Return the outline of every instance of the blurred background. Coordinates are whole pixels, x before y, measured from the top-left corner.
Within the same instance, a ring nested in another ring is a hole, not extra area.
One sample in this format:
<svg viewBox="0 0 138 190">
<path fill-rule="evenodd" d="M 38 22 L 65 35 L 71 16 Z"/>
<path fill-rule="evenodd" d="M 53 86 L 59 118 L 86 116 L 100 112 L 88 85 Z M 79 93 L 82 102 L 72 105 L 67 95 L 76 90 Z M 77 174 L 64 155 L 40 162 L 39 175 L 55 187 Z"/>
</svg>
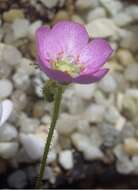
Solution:
<svg viewBox="0 0 138 190">
<path fill-rule="evenodd" d="M 63 96 L 61 113 L 58 122 L 49 154 L 47 167 L 44 178 L 44 187 L 49 188 L 138 188 L 138 80 L 138 0 L 76 0 L 0 0 L 0 103 L 0 188 L 34 188 L 35 179 L 38 173 L 39 164 L 42 154 L 50 123 L 51 117 L 52 103 L 48 102 L 44 102 L 42 94 L 42 87 L 47 78 L 35 65 L 36 61 L 35 44 L 35 31 L 42 25 L 52 25 L 61 20 L 72 20 L 85 25 L 90 37 L 103 37 L 109 41 L 114 51 L 112 56 L 107 65 L 110 69 L 110 73 L 102 80 L 96 84 L 86 85 L 80 85 L 74 84 L 69 86 L 66 90 Z"/>
</svg>

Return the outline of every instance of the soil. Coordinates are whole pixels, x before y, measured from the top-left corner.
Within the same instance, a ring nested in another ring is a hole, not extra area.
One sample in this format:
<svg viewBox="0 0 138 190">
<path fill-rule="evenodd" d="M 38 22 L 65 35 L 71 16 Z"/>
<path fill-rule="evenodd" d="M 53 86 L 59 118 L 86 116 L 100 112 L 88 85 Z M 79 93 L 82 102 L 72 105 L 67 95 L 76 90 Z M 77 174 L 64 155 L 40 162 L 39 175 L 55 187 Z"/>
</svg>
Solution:
<svg viewBox="0 0 138 190">
<path fill-rule="evenodd" d="M 115 163 L 109 164 L 104 164 L 103 162 L 99 161 L 86 162 L 80 153 L 75 153 L 74 157 L 75 159 L 75 167 L 71 170 L 67 172 L 62 169 L 62 173 L 56 178 L 56 182 L 54 185 L 49 183 L 48 181 L 44 181 L 44 188 L 59 189 L 110 189 L 137 189 L 138 187 L 138 176 L 136 175 L 124 175 L 117 173 L 116 169 L 115 168 Z M 15 169 L 9 168 L 6 174 L 0 175 L 0 189 L 4 189 L 11 188 L 7 183 L 7 179 L 8 177 L 11 173 L 16 171 Z M 35 179 L 32 179 L 32 182 L 27 184 L 28 185 L 24 188 L 27 189 L 34 189 L 34 184 Z M 23 165 L 19 168 L 24 170 L 28 166 Z"/>
</svg>

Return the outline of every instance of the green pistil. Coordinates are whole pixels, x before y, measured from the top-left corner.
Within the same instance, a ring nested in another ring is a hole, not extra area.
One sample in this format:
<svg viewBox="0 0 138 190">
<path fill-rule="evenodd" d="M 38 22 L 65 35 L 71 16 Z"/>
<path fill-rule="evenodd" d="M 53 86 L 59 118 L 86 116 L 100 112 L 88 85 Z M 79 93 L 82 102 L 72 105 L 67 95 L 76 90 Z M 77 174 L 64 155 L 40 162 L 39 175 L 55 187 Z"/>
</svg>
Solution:
<svg viewBox="0 0 138 190">
<path fill-rule="evenodd" d="M 53 64 L 53 68 L 67 73 L 71 75 L 71 76 L 75 76 L 79 74 L 81 70 L 81 66 L 76 64 L 71 63 L 65 60 L 59 60 L 57 61 Z"/>
</svg>

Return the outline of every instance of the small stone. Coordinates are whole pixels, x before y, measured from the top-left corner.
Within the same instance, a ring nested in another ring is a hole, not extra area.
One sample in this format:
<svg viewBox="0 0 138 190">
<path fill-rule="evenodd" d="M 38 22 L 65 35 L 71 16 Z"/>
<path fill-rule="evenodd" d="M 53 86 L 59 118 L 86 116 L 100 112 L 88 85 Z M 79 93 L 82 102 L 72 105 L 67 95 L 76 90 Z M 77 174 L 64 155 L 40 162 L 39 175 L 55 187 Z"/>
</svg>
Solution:
<svg viewBox="0 0 138 190">
<path fill-rule="evenodd" d="M 138 153 L 138 141 L 134 138 L 127 138 L 126 140 L 125 138 L 124 145 L 124 150 L 130 155 L 137 155 Z"/>
<path fill-rule="evenodd" d="M 119 62 L 125 66 L 133 64 L 135 61 L 133 56 L 130 51 L 129 51 L 126 49 L 119 49 L 116 54 L 117 58 L 119 61 Z"/>
<path fill-rule="evenodd" d="M 134 88 L 129 88 L 128 90 L 127 88 L 125 95 L 126 93 L 126 96 L 134 98 L 138 98 L 138 89 Z"/>
<path fill-rule="evenodd" d="M 9 159 L 15 157 L 17 153 L 19 145 L 17 144 L 19 143 L 13 142 L 3 142 L 1 143 L 0 144 L 0 155 L 2 158 Z"/>
<path fill-rule="evenodd" d="M 74 87 L 75 94 L 79 97 L 85 100 L 89 100 L 93 97 L 96 87 L 97 86 L 93 84 L 91 85 L 83 85 L 75 84 Z"/>
<path fill-rule="evenodd" d="M 3 61 L 0 61 L 0 80 L 3 79 L 5 79 L 9 77 L 12 71 L 12 67 L 6 64 L 3 64 Z"/>
<path fill-rule="evenodd" d="M 105 105 L 106 107 L 107 103 L 107 99 L 106 99 L 104 94 L 101 90 L 97 89 L 99 90 L 96 90 L 94 95 L 94 99 L 96 103 L 96 104 L 101 105 Z"/>
<path fill-rule="evenodd" d="M 13 86 L 11 82 L 12 81 L 10 81 L 7 79 L 4 79 L 0 80 L 0 99 L 6 98 L 10 96 L 11 95 L 13 90 Z"/>
<path fill-rule="evenodd" d="M 130 119 L 134 119 L 137 114 L 137 110 L 138 112 L 137 107 L 138 102 L 137 99 L 133 98 L 134 97 L 124 96 L 123 102 L 122 105 L 122 110 L 126 117 L 128 117 Z"/>
<path fill-rule="evenodd" d="M 0 130 L 0 142 L 10 141 L 16 138 L 18 133 L 17 132 L 16 128 L 13 126 L 9 124 L 4 124 L 2 128 Z"/>
<path fill-rule="evenodd" d="M 102 7 L 106 7 L 104 8 L 109 12 L 107 13 L 111 13 L 109 14 L 113 16 L 118 15 L 119 12 L 122 11 L 123 5 L 120 1 L 116 0 L 115 1 L 113 0 L 100 0 L 100 3 L 104 6 Z"/>
<path fill-rule="evenodd" d="M 40 127 L 39 126 L 39 120 L 38 120 L 34 118 L 29 118 L 26 114 L 22 113 L 19 118 L 18 124 L 20 127 L 21 132 L 27 133 L 31 133 L 35 132 L 36 128 Z"/>
<path fill-rule="evenodd" d="M 28 33 L 29 23 L 30 22 L 26 19 L 15 19 L 12 25 L 13 33 L 14 31 L 14 36 L 15 40 L 18 39 L 26 37 Z"/>
<path fill-rule="evenodd" d="M 118 36 L 118 29 L 117 27 L 111 19 L 107 18 L 101 18 L 94 20 L 86 25 L 87 33 L 88 31 L 89 36 L 93 38 L 94 37 L 105 37 Z"/>
<path fill-rule="evenodd" d="M 19 18 L 17 19 L 22 18 L 24 18 L 24 13 L 22 9 L 11 9 L 9 10 L 5 12 L 4 11 L 3 17 L 4 21 L 8 22 L 12 22 L 16 19 Z"/>
<path fill-rule="evenodd" d="M 91 105 L 87 108 L 87 109 L 84 114 L 84 117 L 87 121 L 95 123 L 98 123 L 103 121 L 103 119 L 105 111 L 105 107 L 103 105 L 93 104 Z"/>
<path fill-rule="evenodd" d="M 121 39 L 120 42 L 120 47 L 128 49 L 131 51 L 136 52 L 138 49 L 138 43 L 135 43 L 135 39 L 137 38 L 137 33 L 135 32 L 130 31 L 126 30 L 120 30 L 119 34 Z"/>
<path fill-rule="evenodd" d="M 75 14 L 73 14 L 72 19 L 73 21 L 81 24 L 84 25 L 84 21 L 79 15 Z"/>
<path fill-rule="evenodd" d="M 20 72 L 22 72 L 28 74 L 30 76 L 34 75 L 36 72 L 35 66 L 33 61 L 32 63 L 32 60 L 26 58 L 22 58 L 21 60 L 20 58 L 20 67 L 18 67 L 17 71 Z"/>
<path fill-rule="evenodd" d="M 57 129 L 60 134 L 67 135 L 71 134 L 77 127 L 77 125 L 78 117 L 74 116 L 74 115 L 72 116 L 68 114 L 64 113 L 62 113 L 59 118 L 58 122 L 57 123 Z"/>
<path fill-rule="evenodd" d="M 42 117 L 43 116 L 45 111 L 45 107 L 46 107 L 43 101 L 39 101 L 35 103 L 33 107 L 33 117 Z"/>
<path fill-rule="evenodd" d="M 41 118 L 41 122 L 44 124 L 49 125 L 51 121 L 51 117 L 49 115 L 45 115 Z"/>
<path fill-rule="evenodd" d="M 126 119 L 124 117 L 120 117 L 117 121 L 115 125 L 115 129 L 119 130 L 117 131 L 122 131 L 125 126 L 126 122 Z"/>
<path fill-rule="evenodd" d="M 51 184 L 55 184 L 56 180 L 55 174 L 54 173 L 51 167 L 47 166 L 45 169 L 44 175 L 43 179 L 48 180 L 49 180 Z"/>
<path fill-rule="evenodd" d="M 133 22 L 133 18 L 129 15 L 123 12 L 120 13 L 113 17 L 113 20 L 117 26 L 122 27 L 126 26 L 132 23 Z"/>
<path fill-rule="evenodd" d="M 85 102 L 80 99 L 80 98 L 76 96 L 72 96 L 72 98 L 66 98 L 68 97 L 64 98 L 63 99 L 63 105 L 65 110 L 68 110 L 69 113 L 73 115 L 76 114 L 82 113 L 84 110 L 85 106 Z M 64 97 L 65 97 L 68 91 L 67 89 L 63 96 Z"/>
<path fill-rule="evenodd" d="M 125 152 L 122 144 L 119 144 L 115 146 L 113 150 L 114 153 L 117 159 L 117 160 L 121 161 L 129 159 L 128 158 L 128 156 L 126 152 Z"/>
<path fill-rule="evenodd" d="M 131 160 L 127 159 L 122 161 L 117 161 L 116 166 L 117 171 L 122 174 L 126 174 L 124 175 L 132 173 L 135 169 L 133 164 Z"/>
<path fill-rule="evenodd" d="M 105 92 L 107 93 L 111 93 L 115 92 L 117 88 L 117 84 L 116 81 L 112 75 L 109 74 L 103 78 L 99 83 L 99 87 Z"/>
<path fill-rule="evenodd" d="M 11 174 L 8 178 L 8 184 L 11 188 L 22 189 L 27 185 L 27 177 L 24 171 L 20 170 L 17 170 L 17 171 Z"/>
<path fill-rule="evenodd" d="M 26 106 L 27 104 L 27 95 L 21 90 L 15 90 L 14 93 L 13 93 L 11 98 L 13 102 L 14 106 L 15 109 L 19 111 L 23 110 Z"/>
<path fill-rule="evenodd" d="M 21 133 L 20 136 L 20 141 L 24 149 L 31 160 L 40 160 L 42 156 L 44 151 L 45 141 L 47 137 L 48 132 L 42 133 L 43 132 L 39 133 L 41 132 L 38 133 L 38 132 L 35 134 L 25 134 Z M 57 137 L 56 133 L 54 133 L 51 145 L 51 149 L 55 145 L 57 141 Z M 54 158 L 50 158 L 50 155 L 48 159 L 49 163 L 53 161 L 51 160 Z M 53 151 L 52 149 L 51 151 Z M 56 155 L 55 156 L 56 158 Z"/>
<path fill-rule="evenodd" d="M 74 164 L 73 163 L 73 155 L 71 150 L 65 150 L 61 152 L 60 151 L 59 158 L 59 162 L 64 169 L 68 170 L 72 169 Z"/>
<path fill-rule="evenodd" d="M 90 131 L 90 127 L 89 122 L 85 119 L 81 118 L 81 115 L 79 120 L 78 118 L 77 127 L 77 129 L 80 133 L 87 134 L 89 135 Z"/>
<path fill-rule="evenodd" d="M 116 107 L 112 106 L 109 106 L 107 110 L 106 109 L 105 117 L 106 121 L 110 122 L 111 123 L 116 124 L 116 123 L 121 117 L 121 116 Z"/>
<path fill-rule="evenodd" d="M 18 71 L 20 72 L 16 72 L 13 76 L 13 79 L 15 87 L 21 90 L 25 91 L 26 90 L 27 91 L 30 87 L 30 82 L 31 82 L 27 73 L 22 72 L 24 71 Z"/>
<path fill-rule="evenodd" d="M 35 38 L 35 34 L 37 29 L 42 25 L 42 21 L 40 20 L 36 20 L 38 21 L 33 22 L 30 26 L 28 30 L 28 34 L 30 38 L 30 39 L 34 40 Z"/>
<path fill-rule="evenodd" d="M 117 159 L 116 164 L 116 168 L 119 173 L 124 174 L 128 174 L 133 172 L 134 170 L 134 166 L 132 162 L 129 158 L 125 151 L 124 150 L 122 145 L 120 144 L 116 146 L 113 151 L 114 151 L 114 153 Z"/>
<path fill-rule="evenodd" d="M 137 82 L 138 80 L 138 64 L 132 64 L 128 65 L 128 66 L 125 71 L 125 78 L 129 81 L 133 82 Z"/>
<path fill-rule="evenodd" d="M 99 5 L 99 0 L 93 0 L 95 1 L 91 0 L 85 0 L 85 3 L 84 0 L 77 0 L 76 4 L 76 8 L 80 10 L 88 9 L 95 8 Z"/>
<path fill-rule="evenodd" d="M 11 101 L 7 99 L 5 100 L 0 103 L 0 127 L 4 126 L 3 125 L 8 119 L 11 114 L 11 113 L 13 110 L 13 105 L 12 101 Z"/>
<path fill-rule="evenodd" d="M 24 135 L 26 134 L 20 134 L 20 140 L 23 147 L 30 159 L 34 160 L 38 160 L 42 157 L 44 149 L 45 142 L 41 138 L 36 136 L 37 135 L 30 134 Z"/>
<path fill-rule="evenodd" d="M 53 149 L 51 149 L 48 154 L 47 161 L 48 164 L 52 163 L 52 162 L 56 161 L 57 156 L 57 152 Z"/>
<path fill-rule="evenodd" d="M 41 79 L 39 78 L 35 78 L 34 80 L 35 88 L 35 92 L 38 97 L 41 98 L 43 97 L 43 89 L 42 91 L 43 87 L 43 83 Z"/>
<path fill-rule="evenodd" d="M 92 144 L 91 140 L 85 135 L 77 133 L 74 133 L 71 137 L 73 143 L 77 149 L 77 150 L 82 152 L 84 156 L 85 159 L 88 160 L 96 160 L 101 159 L 103 158 L 103 154 L 99 148 L 99 147 L 96 146 Z"/>
<path fill-rule="evenodd" d="M 62 11 L 57 12 L 54 18 L 53 19 L 53 24 L 63 20 L 68 20 L 69 18 L 69 13 L 68 15 L 67 11 L 66 11 L 60 10 Z"/>
<path fill-rule="evenodd" d="M 49 0 L 40 0 L 42 4 L 48 8 L 54 8 L 57 4 L 59 0 L 51 0 L 53 1 Z"/>
<path fill-rule="evenodd" d="M 102 136 L 101 135 L 97 127 L 93 126 L 94 127 L 90 127 L 90 129 L 88 135 L 90 135 L 90 139 L 92 144 L 96 146 L 101 146 L 103 142 Z"/>
<path fill-rule="evenodd" d="M 132 123 L 128 122 L 127 121 L 121 132 L 121 139 L 125 139 L 128 138 L 136 136 L 135 135 L 135 128 Z"/>
<path fill-rule="evenodd" d="M 125 12 L 133 18 L 133 20 L 138 21 L 138 6 L 136 5 L 131 5 L 133 6 L 128 6 L 125 10 Z"/>
<path fill-rule="evenodd" d="M 100 124 L 98 127 L 100 134 L 103 140 L 103 144 L 107 147 L 111 147 L 115 145 L 120 142 L 120 131 L 119 131 L 112 126 L 113 125 L 105 124 Z"/>
<path fill-rule="evenodd" d="M 89 12 L 87 16 L 87 21 L 90 22 L 93 20 L 104 17 L 106 17 L 106 12 L 104 8 L 100 7 L 97 8 Z"/>
<path fill-rule="evenodd" d="M 9 45 L 6 45 L 1 43 L 0 46 L 1 53 L 0 54 L 1 54 L 1 58 L 0 59 L 2 59 L 3 62 L 9 65 L 14 66 L 20 63 L 22 56 L 19 50 L 13 46 Z"/>
</svg>

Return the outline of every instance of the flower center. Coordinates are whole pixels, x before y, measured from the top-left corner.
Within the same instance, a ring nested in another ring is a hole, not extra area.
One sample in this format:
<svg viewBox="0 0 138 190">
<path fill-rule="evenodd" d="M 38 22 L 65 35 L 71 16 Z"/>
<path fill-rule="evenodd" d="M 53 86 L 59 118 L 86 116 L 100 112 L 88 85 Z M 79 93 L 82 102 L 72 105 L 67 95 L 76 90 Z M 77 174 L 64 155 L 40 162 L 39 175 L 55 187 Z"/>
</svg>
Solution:
<svg viewBox="0 0 138 190">
<path fill-rule="evenodd" d="M 72 76 L 73 77 L 74 77 L 80 74 L 80 73 L 83 69 L 85 67 L 81 64 L 76 64 L 72 62 L 67 60 L 62 60 L 62 59 L 60 60 L 55 61 L 57 62 L 53 62 L 55 63 L 51 65 L 53 65 L 53 69 L 59 70 L 63 72 L 65 72 Z"/>
</svg>

